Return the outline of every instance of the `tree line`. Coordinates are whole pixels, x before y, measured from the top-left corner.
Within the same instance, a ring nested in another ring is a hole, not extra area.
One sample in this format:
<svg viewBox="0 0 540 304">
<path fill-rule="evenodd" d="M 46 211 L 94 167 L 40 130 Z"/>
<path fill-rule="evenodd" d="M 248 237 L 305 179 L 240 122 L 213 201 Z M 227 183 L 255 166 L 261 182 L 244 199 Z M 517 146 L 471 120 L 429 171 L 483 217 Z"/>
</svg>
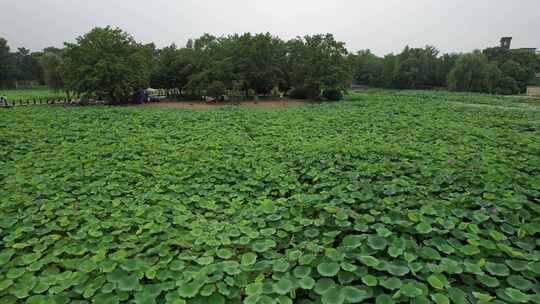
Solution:
<svg viewBox="0 0 540 304">
<path fill-rule="evenodd" d="M 497 47 L 465 54 L 441 54 L 435 47 L 415 48 L 406 47 L 401 53 L 379 57 L 367 50 L 351 53 L 345 48 L 345 43 L 338 41 L 330 34 L 314 35 L 285 40 L 267 33 L 259 34 L 237 34 L 224 37 L 217 37 L 207 34 L 187 42 L 184 47 L 172 45 L 159 49 L 153 44 L 143 44 L 136 41 L 132 36 L 118 28 L 96 28 L 61 48 L 47 48 L 40 52 L 31 53 L 23 48 L 11 53 L 6 40 L 0 38 L 0 87 L 12 87 L 22 80 L 32 80 L 43 83 L 56 90 L 63 90 L 80 97 L 99 98 L 115 103 L 130 101 L 135 93 L 150 86 L 156 88 L 179 88 L 186 97 L 212 96 L 218 98 L 225 96 L 287 95 L 293 98 L 338 100 L 342 98 L 342 93 L 353 83 L 375 87 L 403 89 L 420 89 L 440 87 L 447 87 L 451 90 L 481 92 L 496 94 L 517 94 L 525 91 L 528 83 L 534 78 L 538 63 L 534 53 Z"/>
<path fill-rule="evenodd" d="M 464 54 L 442 54 L 434 47 L 428 46 L 424 48 L 412 48 L 406 47 L 399 55 L 390 54 L 380 58 L 367 50 L 358 52 L 352 56 L 355 67 L 354 79 L 356 83 L 377 87 L 403 89 L 419 89 L 443 87 L 456 91 L 464 91 L 506 95 L 517 94 L 525 92 L 528 84 L 535 79 L 535 72 L 540 69 L 540 61 L 533 51 L 521 50 L 511 50 L 499 47 L 492 47 Z"/>
</svg>

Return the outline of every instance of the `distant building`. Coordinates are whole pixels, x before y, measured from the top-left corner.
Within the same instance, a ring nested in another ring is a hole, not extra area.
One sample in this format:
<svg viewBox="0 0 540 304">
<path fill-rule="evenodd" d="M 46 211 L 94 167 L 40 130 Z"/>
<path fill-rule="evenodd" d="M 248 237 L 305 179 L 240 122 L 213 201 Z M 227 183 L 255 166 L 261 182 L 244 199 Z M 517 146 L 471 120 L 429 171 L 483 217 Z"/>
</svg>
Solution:
<svg viewBox="0 0 540 304">
<path fill-rule="evenodd" d="M 502 37 L 500 41 L 500 47 L 509 50 L 511 46 L 512 37 Z"/>
<path fill-rule="evenodd" d="M 500 41 L 500 47 L 504 49 L 510 50 L 523 51 L 528 51 L 533 53 L 540 54 L 540 52 L 536 50 L 538 49 L 536 48 L 523 48 L 511 49 L 511 43 L 513 38 L 511 37 L 502 37 Z"/>
</svg>

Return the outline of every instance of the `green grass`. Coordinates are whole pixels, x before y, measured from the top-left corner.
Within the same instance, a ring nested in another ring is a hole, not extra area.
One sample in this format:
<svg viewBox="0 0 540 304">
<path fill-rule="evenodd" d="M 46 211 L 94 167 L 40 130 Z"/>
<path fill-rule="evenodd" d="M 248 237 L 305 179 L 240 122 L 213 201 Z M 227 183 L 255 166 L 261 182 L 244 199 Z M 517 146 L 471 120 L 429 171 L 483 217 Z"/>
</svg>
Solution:
<svg viewBox="0 0 540 304">
<path fill-rule="evenodd" d="M 45 87 L 39 87 L 34 89 L 6 90 L 0 90 L 0 95 L 10 101 L 33 100 L 31 99 L 39 98 L 66 97 L 65 93 L 61 92 L 56 92 Z"/>
<path fill-rule="evenodd" d="M 132 107 L 87 107 L 81 108 L 27 107 L 0 109 L 0 303 L 92 302 L 99 303 L 425 303 L 526 303 L 540 302 L 540 112 L 519 106 L 516 101 L 471 94 L 371 91 L 349 95 L 349 101 L 272 109 L 225 107 L 205 111 Z"/>
</svg>

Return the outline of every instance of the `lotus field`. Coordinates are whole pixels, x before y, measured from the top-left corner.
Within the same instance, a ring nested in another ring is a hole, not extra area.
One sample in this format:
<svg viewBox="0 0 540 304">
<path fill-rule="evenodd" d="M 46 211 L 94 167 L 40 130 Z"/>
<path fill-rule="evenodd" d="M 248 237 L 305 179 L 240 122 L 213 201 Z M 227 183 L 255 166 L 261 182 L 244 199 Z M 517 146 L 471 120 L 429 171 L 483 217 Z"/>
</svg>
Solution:
<svg viewBox="0 0 540 304">
<path fill-rule="evenodd" d="M 425 92 L 370 91 L 348 95 L 346 101 L 265 109 L 229 106 L 203 110 L 132 107 L 25 107 L 0 110 L 0 303 L 209 303 L 287 304 L 398 303 L 540 303 L 540 112 L 536 106 L 506 98 L 482 95 Z"/>
</svg>

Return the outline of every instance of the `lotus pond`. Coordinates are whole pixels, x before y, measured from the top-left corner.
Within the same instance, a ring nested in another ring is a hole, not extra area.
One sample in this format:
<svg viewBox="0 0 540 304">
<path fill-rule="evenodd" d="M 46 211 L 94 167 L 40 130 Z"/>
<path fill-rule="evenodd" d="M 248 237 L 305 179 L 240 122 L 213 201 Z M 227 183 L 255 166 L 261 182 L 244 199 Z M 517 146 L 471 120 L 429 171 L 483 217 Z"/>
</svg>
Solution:
<svg viewBox="0 0 540 304">
<path fill-rule="evenodd" d="M 272 109 L 229 107 L 206 110 L 90 107 L 86 108 L 34 107 L 0 110 L 0 303 L 304 303 L 340 304 L 345 303 L 458 303 L 540 303 L 540 112 L 507 99 L 467 94 L 369 91 L 348 96 L 348 101 Z M 470 106 L 476 99 L 486 106 Z"/>
</svg>

